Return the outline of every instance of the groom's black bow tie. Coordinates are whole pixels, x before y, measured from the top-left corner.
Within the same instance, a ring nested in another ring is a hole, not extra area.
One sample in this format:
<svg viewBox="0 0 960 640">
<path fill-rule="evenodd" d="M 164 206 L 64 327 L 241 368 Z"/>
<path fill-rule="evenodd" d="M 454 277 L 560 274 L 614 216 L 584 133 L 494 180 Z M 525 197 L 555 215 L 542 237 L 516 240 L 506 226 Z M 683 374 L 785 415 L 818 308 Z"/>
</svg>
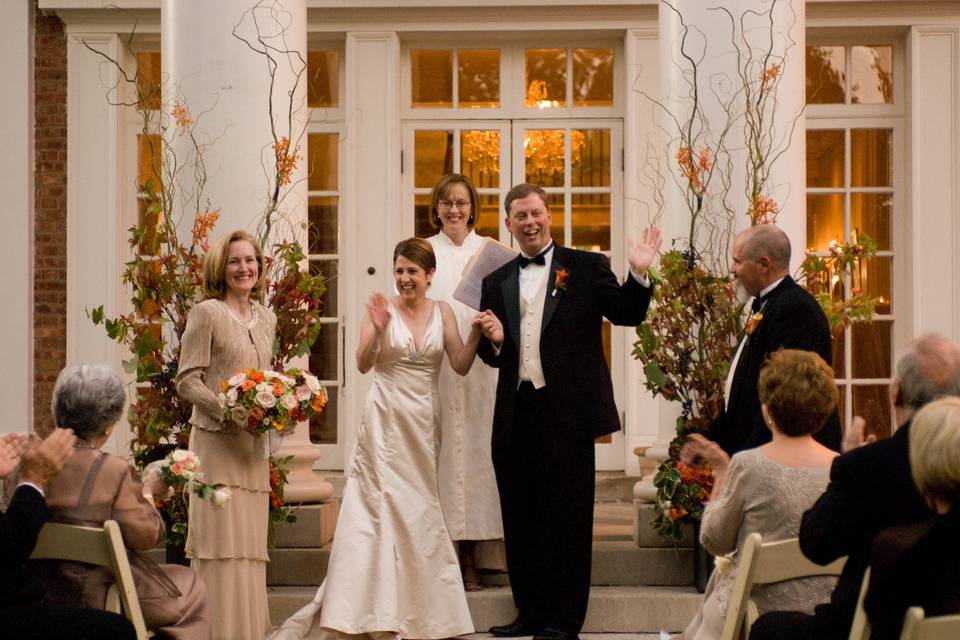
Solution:
<svg viewBox="0 0 960 640">
<path fill-rule="evenodd" d="M 525 268 L 531 264 L 544 265 L 546 264 L 545 256 L 546 250 L 538 254 L 532 258 L 528 258 L 521 254 L 518 257 L 518 261 L 521 268 Z"/>
</svg>

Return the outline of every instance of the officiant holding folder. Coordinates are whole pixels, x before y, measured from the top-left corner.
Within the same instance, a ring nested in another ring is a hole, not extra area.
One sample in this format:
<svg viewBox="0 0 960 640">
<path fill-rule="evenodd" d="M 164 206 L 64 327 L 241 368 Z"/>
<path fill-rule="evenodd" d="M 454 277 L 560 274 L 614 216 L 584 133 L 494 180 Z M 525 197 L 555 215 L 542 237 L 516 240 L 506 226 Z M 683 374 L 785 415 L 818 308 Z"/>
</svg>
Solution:
<svg viewBox="0 0 960 640">
<path fill-rule="evenodd" d="M 660 246 L 660 231 L 653 227 L 644 230 L 640 243 L 628 242 L 629 276 L 620 285 L 605 255 L 557 246 L 550 237 L 551 214 L 543 188 L 523 183 L 510 190 L 505 199 L 506 225 L 523 254 L 484 278 L 480 309 L 490 309 L 502 322 L 500 331 L 487 331 L 477 350 L 483 361 L 500 369 L 493 426 L 492 453 L 502 508 L 508 569 L 518 616 L 512 623 L 489 629 L 497 637 L 533 635 L 535 640 L 576 640 L 585 618 L 590 582 L 595 473 L 594 438 L 621 429 L 610 375 L 603 353 L 601 330 L 604 317 L 616 325 L 634 326 L 644 321 L 653 288 L 645 275 Z"/>
<path fill-rule="evenodd" d="M 440 370 L 441 442 L 438 476 L 441 507 L 448 530 L 457 546 L 464 586 L 467 591 L 481 590 L 478 568 L 505 570 L 499 499 L 491 459 L 490 446 L 497 371 L 481 362 L 475 362 L 467 376 L 457 375 L 445 359 Z M 427 294 L 431 298 L 448 302 L 453 311 L 463 340 L 469 335 L 477 311 L 453 298 L 465 266 L 483 246 L 486 240 L 474 231 L 479 215 L 479 197 L 471 181 L 461 174 L 447 174 L 437 183 L 431 195 L 430 223 L 440 232 L 426 239 L 434 248 L 437 266 Z"/>
</svg>

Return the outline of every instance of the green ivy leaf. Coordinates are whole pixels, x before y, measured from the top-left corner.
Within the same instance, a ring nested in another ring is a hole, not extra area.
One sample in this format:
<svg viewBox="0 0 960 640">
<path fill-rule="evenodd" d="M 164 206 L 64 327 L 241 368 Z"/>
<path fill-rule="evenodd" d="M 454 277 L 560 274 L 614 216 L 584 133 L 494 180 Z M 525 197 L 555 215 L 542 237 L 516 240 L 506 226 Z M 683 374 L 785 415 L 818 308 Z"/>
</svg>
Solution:
<svg viewBox="0 0 960 640">
<path fill-rule="evenodd" d="M 645 375 L 648 381 L 661 389 L 667 385 L 667 378 L 660 366 L 656 361 L 652 360 L 645 365 L 644 370 Z"/>
</svg>

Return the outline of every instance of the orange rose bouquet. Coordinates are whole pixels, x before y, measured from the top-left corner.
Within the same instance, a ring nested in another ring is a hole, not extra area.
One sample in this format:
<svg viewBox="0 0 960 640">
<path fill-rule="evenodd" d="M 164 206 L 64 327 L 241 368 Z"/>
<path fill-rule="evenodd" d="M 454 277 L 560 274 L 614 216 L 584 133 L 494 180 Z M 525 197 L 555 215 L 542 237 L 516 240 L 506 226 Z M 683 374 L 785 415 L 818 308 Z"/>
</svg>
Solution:
<svg viewBox="0 0 960 640">
<path fill-rule="evenodd" d="M 283 373 L 267 370 L 246 369 L 237 373 L 228 380 L 222 381 L 218 399 L 225 419 L 242 426 L 255 433 L 282 432 L 292 429 L 298 421 L 306 420 L 323 410 L 327 400 L 327 392 L 316 377 L 308 371 L 293 368 Z"/>
</svg>

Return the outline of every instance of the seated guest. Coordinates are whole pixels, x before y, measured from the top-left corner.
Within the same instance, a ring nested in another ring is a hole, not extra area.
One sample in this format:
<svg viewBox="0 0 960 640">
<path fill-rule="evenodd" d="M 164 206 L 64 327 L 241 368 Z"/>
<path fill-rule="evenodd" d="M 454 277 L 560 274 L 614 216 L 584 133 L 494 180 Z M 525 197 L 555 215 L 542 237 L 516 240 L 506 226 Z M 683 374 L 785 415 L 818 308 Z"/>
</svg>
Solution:
<svg viewBox="0 0 960 640">
<path fill-rule="evenodd" d="M 757 532 L 768 542 L 797 536 L 801 514 L 810 507 L 826 487 L 829 467 L 836 454 L 816 441 L 813 436 L 821 429 L 837 405 L 838 394 L 831 369 L 816 353 L 797 350 L 781 350 L 772 354 L 760 373 L 758 389 L 764 419 L 773 439 L 759 448 L 740 451 L 730 459 L 720 446 L 698 434 L 693 434 L 681 453 L 681 460 L 693 464 L 699 459 L 711 465 L 715 475 L 714 487 L 701 522 L 701 543 L 712 555 L 721 556 L 741 550 L 747 535 Z M 720 638 L 725 622 L 729 594 L 736 577 L 736 568 L 727 562 L 719 562 L 708 583 L 701 608 L 680 637 L 684 640 L 706 640 Z M 755 587 L 752 596 L 760 611 L 786 609 L 811 612 L 815 604 L 828 598 L 836 578 L 817 576 Z"/>
<path fill-rule="evenodd" d="M 74 455 L 66 462 L 60 475 L 50 483 L 47 494 L 51 520 L 75 525 L 100 526 L 108 519 L 117 521 L 130 557 L 131 566 L 146 625 L 164 636 L 185 640 L 210 639 L 211 631 L 207 611 L 206 587 L 191 569 L 174 565 L 158 565 L 140 553 L 163 543 L 165 536 L 164 523 L 153 502 L 153 495 L 168 491 L 166 487 L 153 473 L 146 479 L 147 489 L 135 469 L 122 458 L 100 451 L 121 415 L 125 404 L 124 386 L 118 375 L 109 366 L 97 364 L 66 367 L 59 375 L 54 388 L 51 409 L 55 425 L 72 429 L 77 437 Z M 77 563 L 45 561 L 36 563 L 38 575 L 42 569 L 48 592 L 62 602 L 91 607 L 102 607 L 112 577 L 106 569 Z"/>
<path fill-rule="evenodd" d="M 871 578 L 864 605 L 872 628 L 872 640 L 898 639 L 906 610 L 912 606 L 922 606 L 927 616 L 954 614 L 960 613 L 960 549 L 957 545 L 960 533 L 960 397 L 948 397 L 929 403 L 914 416 L 909 436 L 909 453 L 912 476 L 922 496 L 938 515 L 933 519 L 913 525 L 886 529 L 875 538 L 871 558 Z"/>
<path fill-rule="evenodd" d="M 873 539 L 878 532 L 889 526 L 902 526 L 926 520 L 933 515 L 920 495 L 911 477 L 908 438 L 914 413 L 929 402 L 946 395 L 960 395 L 960 346 L 940 335 L 926 334 L 911 341 L 898 359 L 890 391 L 897 429 L 892 437 L 864 446 L 854 447 L 835 459 L 830 472 L 830 482 L 824 494 L 802 518 L 799 537 L 801 550 L 812 561 L 824 565 L 846 555 L 847 560 L 829 602 L 817 607 L 813 616 L 788 610 L 762 614 L 751 628 L 750 640 L 844 640 L 848 637 Z"/>
<path fill-rule="evenodd" d="M 0 636 L 27 640 L 70 637 L 85 640 L 108 638 L 133 640 L 136 636 L 133 626 L 122 616 L 104 611 L 80 609 L 59 609 L 42 606 L 43 592 L 38 582 L 24 570 L 24 564 L 35 547 L 39 533 L 47 517 L 44 491 L 73 452 L 74 435 L 67 429 L 55 429 L 44 441 L 28 440 L 26 436 L 11 433 L 0 437 L 0 479 L 5 479 L 20 463 L 20 480 L 5 512 L 0 514 Z"/>
</svg>

